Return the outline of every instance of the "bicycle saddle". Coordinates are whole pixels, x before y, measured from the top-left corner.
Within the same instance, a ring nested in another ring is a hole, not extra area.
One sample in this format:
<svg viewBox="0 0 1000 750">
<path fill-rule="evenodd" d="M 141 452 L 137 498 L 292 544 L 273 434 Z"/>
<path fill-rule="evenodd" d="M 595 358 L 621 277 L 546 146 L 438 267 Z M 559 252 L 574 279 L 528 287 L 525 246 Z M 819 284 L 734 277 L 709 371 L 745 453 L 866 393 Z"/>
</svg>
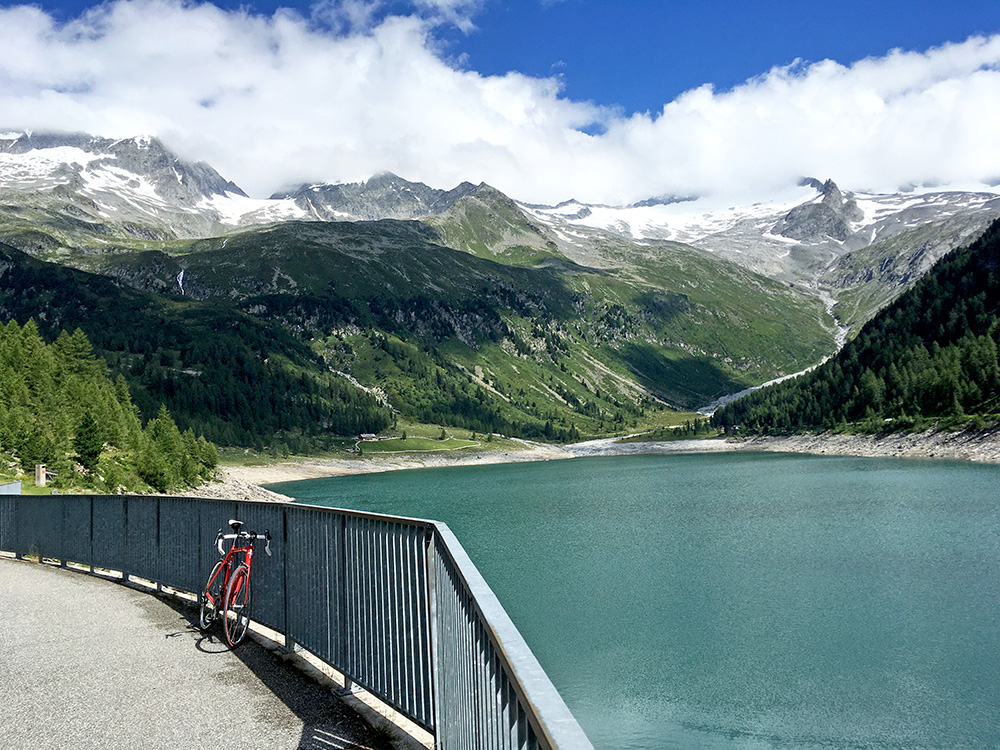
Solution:
<svg viewBox="0 0 1000 750">
<path fill-rule="evenodd" d="M 235 534 L 239 534 L 240 530 L 243 525 L 243 522 L 235 519 L 230 519 L 229 524 Z"/>
</svg>

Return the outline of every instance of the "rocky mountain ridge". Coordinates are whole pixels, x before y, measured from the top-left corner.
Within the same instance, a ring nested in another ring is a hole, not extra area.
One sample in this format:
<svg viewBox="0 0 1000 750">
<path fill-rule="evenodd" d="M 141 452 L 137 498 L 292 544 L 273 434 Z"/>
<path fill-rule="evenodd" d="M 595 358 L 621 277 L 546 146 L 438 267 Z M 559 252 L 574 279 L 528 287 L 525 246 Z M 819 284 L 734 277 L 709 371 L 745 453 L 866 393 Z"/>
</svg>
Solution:
<svg viewBox="0 0 1000 750">
<path fill-rule="evenodd" d="M 670 252 L 668 243 L 680 243 L 826 298 L 849 297 L 841 317 L 852 324 L 863 319 L 950 250 L 974 236 L 1000 213 L 1000 193 L 934 190 L 879 194 L 844 191 L 832 180 L 806 179 L 782 201 L 724 208 L 705 208 L 703 199 L 663 196 L 621 207 L 566 201 L 551 207 L 518 202 L 485 184 L 462 183 L 447 191 L 385 172 L 363 182 L 302 185 L 262 200 L 252 199 L 206 164 L 180 161 L 156 138 L 108 139 L 79 134 L 10 133 L 0 136 L 0 192 L 5 198 L 3 210 L 31 223 L 65 226 L 67 220 L 88 222 L 99 234 L 150 239 L 204 238 L 289 220 L 340 221 L 419 218 L 436 228 L 451 246 L 483 256 L 530 263 L 557 256 L 588 266 L 618 268 L 653 252 Z M 57 249 L 40 238 L 39 246 L 22 248 L 35 254 Z"/>
<path fill-rule="evenodd" d="M 639 248 L 666 242 L 679 242 L 730 261 L 768 277 L 795 286 L 829 301 L 836 316 L 854 330 L 912 283 L 948 252 L 972 240 L 1000 215 L 1000 192 L 931 190 L 881 194 L 842 191 L 834 182 L 811 179 L 801 182 L 798 190 L 782 201 L 699 211 L 699 201 L 678 204 L 616 208 L 571 202 L 552 207 L 522 205 L 526 213 L 557 236 L 560 250 L 575 259 L 594 261 L 591 248 L 613 234 Z"/>
<path fill-rule="evenodd" d="M 852 234 L 852 225 L 864 220 L 865 216 L 859 207 L 853 193 L 845 197 L 832 179 L 820 184 L 818 180 L 808 179 L 804 184 L 817 188 L 822 198 L 817 202 L 808 202 L 792 208 L 772 229 L 772 233 L 795 240 L 806 242 L 813 242 L 827 238 L 843 242 Z"/>
<path fill-rule="evenodd" d="M 108 139 L 82 135 L 10 133 L 0 136 L 0 238 L 32 255 L 102 272 L 157 293 L 210 294 L 189 271 L 185 286 L 186 253 L 223 252 L 234 234 L 294 221 L 341 222 L 418 219 L 432 229 L 441 245 L 505 264 L 550 267 L 565 275 L 584 273 L 615 274 L 639 284 L 669 286 L 672 294 L 689 294 L 692 288 L 674 282 L 697 257 L 700 272 L 734 277 L 726 264 L 738 266 L 820 299 L 839 321 L 855 329 L 917 279 L 941 256 L 972 238 L 1000 214 L 1000 193 L 932 190 L 885 194 L 844 191 L 832 180 L 806 179 L 784 200 L 718 209 L 692 197 L 663 196 L 621 207 L 567 201 L 552 207 L 522 203 L 485 184 L 463 183 L 447 191 L 384 172 L 359 183 L 302 185 L 264 200 L 252 199 L 206 164 L 184 163 L 155 138 Z M 183 241 L 172 249 L 154 243 Z M 131 257 L 135 250 L 147 250 L 153 254 Z M 273 285 L 285 272 L 276 268 Z M 830 321 L 831 341 L 837 331 Z"/>
<path fill-rule="evenodd" d="M 389 172 L 383 172 L 362 183 L 302 185 L 292 190 L 274 193 L 270 200 L 291 200 L 310 217 L 324 221 L 396 219 L 410 219 L 442 213 L 463 197 L 473 192 L 477 187 L 466 181 L 448 191 L 432 188 L 422 183 L 411 182 Z"/>
</svg>

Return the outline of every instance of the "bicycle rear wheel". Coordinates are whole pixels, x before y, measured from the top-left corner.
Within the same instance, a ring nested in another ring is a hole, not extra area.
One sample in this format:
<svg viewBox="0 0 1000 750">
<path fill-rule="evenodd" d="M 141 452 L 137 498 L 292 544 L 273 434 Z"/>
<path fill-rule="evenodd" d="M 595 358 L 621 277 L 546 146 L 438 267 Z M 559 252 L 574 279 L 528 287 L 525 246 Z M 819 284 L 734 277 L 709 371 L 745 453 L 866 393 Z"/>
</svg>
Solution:
<svg viewBox="0 0 1000 750">
<path fill-rule="evenodd" d="M 201 630 L 207 630 L 218 616 L 225 582 L 221 570 L 224 562 L 220 560 L 214 566 L 204 589 L 199 596 L 199 626 Z"/>
<path fill-rule="evenodd" d="M 227 586 L 223 616 L 224 631 L 228 642 L 231 647 L 237 646 L 243 639 L 248 628 L 251 610 L 251 599 L 249 577 L 249 571 L 246 565 L 240 565 L 232 575 Z"/>
</svg>

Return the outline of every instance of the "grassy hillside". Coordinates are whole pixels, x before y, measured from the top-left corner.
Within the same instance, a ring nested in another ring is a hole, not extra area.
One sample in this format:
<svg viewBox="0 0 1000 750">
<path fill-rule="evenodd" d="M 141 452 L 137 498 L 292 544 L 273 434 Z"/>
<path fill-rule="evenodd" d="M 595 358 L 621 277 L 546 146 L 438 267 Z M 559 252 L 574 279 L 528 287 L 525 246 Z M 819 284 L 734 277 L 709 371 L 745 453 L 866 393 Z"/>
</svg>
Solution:
<svg viewBox="0 0 1000 750">
<path fill-rule="evenodd" d="M 147 253 L 107 260 L 104 272 L 152 290 L 174 282 L 183 268 L 184 294 L 237 301 L 243 311 L 316 339 L 347 326 L 390 334 L 419 347 L 443 348 L 458 366 L 509 369 L 528 358 L 555 377 L 571 354 L 602 363 L 591 374 L 610 369 L 605 388 L 621 396 L 638 392 L 680 407 L 697 406 L 723 393 L 811 364 L 830 351 L 831 343 L 820 302 L 686 246 L 666 244 L 649 249 L 649 256 L 620 270 L 588 268 L 557 258 L 532 266 L 496 262 L 444 247 L 435 233 L 416 222 L 382 221 L 351 224 L 294 223 L 233 236 L 213 249 L 173 255 Z M 465 346 L 444 348 L 451 341 Z"/>
<path fill-rule="evenodd" d="M 81 328 L 114 371 L 123 374 L 133 389 L 134 399 L 145 418 L 152 418 L 164 402 L 183 429 L 192 428 L 219 444 L 264 445 L 280 438 L 305 449 L 328 433 L 343 434 L 381 430 L 391 422 L 391 414 L 375 398 L 328 371 L 307 345 L 285 330 L 268 325 L 227 305 L 161 297 L 121 286 L 110 279 L 34 259 L 0 243 L 0 319 L 24 323 L 33 318 L 45 339 L 55 340 L 61 330 Z"/>
<path fill-rule="evenodd" d="M 474 192 L 462 198 L 446 211 L 422 220 L 429 226 L 435 229 L 445 245 L 480 257 L 499 260 L 510 264 L 533 265 L 551 257 L 562 257 L 550 232 L 530 221 L 508 196 L 483 183 Z"/>
<path fill-rule="evenodd" d="M 117 235 L 111 240 L 88 227 L 65 229 L 0 221 L 0 231 L 24 246 L 48 248 L 40 254 L 94 273 L 87 275 L 21 255 L 14 264 L 34 291 L 23 299 L 0 296 L 10 315 L 20 320 L 50 308 L 49 317 L 86 330 L 112 366 L 127 376 L 144 411 L 164 401 L 181 424 L 195 426 L 221 445 L 284 443 L 296 451 L 318 445 L 323 436 L 380 431 L 398 418 L 517 436 L 564 440 L 660 426 L 675 420 L 673 409 L 697 408 L 719 396 L 812 364 L 832 349 L 832 334 L 819 301 L 676 242 L 641 247 L 613 238 L 600 247 L 601 268 L 582 266 L 560 255 L 543 231 L 527 222 L 514 203 L 482 187 L 435 227 L 407 221 L 340 223 L 293 222 L 216 238 L 165 241 Z"/>
</svg>

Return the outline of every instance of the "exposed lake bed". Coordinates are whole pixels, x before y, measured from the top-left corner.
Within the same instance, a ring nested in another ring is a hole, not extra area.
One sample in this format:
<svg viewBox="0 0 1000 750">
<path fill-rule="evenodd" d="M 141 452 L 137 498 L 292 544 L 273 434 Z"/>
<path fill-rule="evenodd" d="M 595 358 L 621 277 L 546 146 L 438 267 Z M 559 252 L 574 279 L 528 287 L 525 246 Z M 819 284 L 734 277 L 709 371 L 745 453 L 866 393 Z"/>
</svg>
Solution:
<svg viewBox="0 0 1000 750">
<path fill-rule="evenodd" d="M 659 455 L 730 452 L 770 452 L 869 457 L 938 458 L 985 463 L 1000 463 L 1000 428 L 954 432 L 929 430 L 923 432 L 874 435 L 829 433 L 660 441 L 623 442 L 616 438 L 601 439 L 562 446 L 522 441 L 518 450 L 488 451 L 473 448 L 459 451 L 423 452 L 332 458 L 307 458 L 220 466 L 220 481 L 207 483 L 188 493 L 222 497 L 247 497 L 264 500 L 288 500 L 259 486 L 302 480 L 400 470 L 557 460 L 584 457 L 645 454 Z"/>
</svg>

